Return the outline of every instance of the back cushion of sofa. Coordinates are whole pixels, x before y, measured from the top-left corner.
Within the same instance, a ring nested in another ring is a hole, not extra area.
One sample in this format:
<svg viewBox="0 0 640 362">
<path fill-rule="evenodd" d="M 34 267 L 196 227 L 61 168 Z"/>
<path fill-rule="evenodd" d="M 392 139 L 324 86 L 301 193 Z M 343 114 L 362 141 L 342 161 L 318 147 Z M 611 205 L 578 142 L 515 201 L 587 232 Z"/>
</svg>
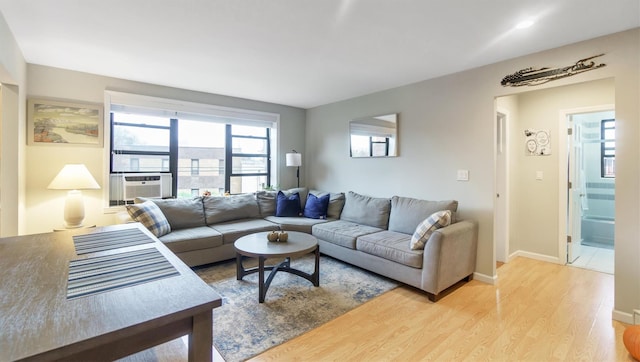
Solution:
<svg viewBox="0 0 640 362">
<path fill-rule="evenodd" d="M 201 197 L 197 197 L 193 198 L 162 199 L 138 198 L 135 202 L 150 200 L 154 202 L 160 209 L 168 221 L 172 229 L 181 229 L 201 226 L 205 226 L 205 219 Z"/>
<path fill-rule="evenodd" d="M 277 191 L 257 191 L 256 194 L 256 198 L 259 208 L 260 213 L 262 217 L 274 216 L 276 212 L 276 201 Z"/>
<path fill-rule="evenodd" d="M 457 210 L 458 204 L 457 200 L 431 201 L 405 197 L 393 196 L 391 200 L 391 210 L 389 220 L 389 230 L 409 234 L 413 234 L 417 226 L 424 220 L 437 211 L 448 210 L 452 212 L 451 222 L 456 221 L 454 216 Z"/>
<path fill-rule="evenodd" d="M 341 215 L 343 208 L 345 204 L 345 193 L 331 193 L 310 189 L 309 193 L 319 198 L 325 196 L 323 195 L 330 194 L 329 201 L 329 205 L 327 211 L 327 219 L 339 219 Z"/>
<path fill-rule="evenodd" d="M 260 218 L 260 212 L 256 198 L 253 194 L 243 194 L 239 195 L 214 197 L 204 197 L 203 200 L 205 216 L 207 225 L 211 225 L 227 221 L 250 218 Z"/>
<path fill-rule="evenodd" d="M 390 209 L 391 207 L 390 200 L 385 198 L 376 198 L 355 193 L 356 192 L 349 191 L 346 195 L 344 207 L 340 216 L 340 220 L 348 221 L 361 224 L 386 229 L 388 225 Z"/>
<path fill-rule="evenodd" d="M 255 195 L 258 203 L 260 215 L 263 217 L 269 216 L 273 216 L 276 214 L 277 196 L 277 191 L 258 191 Z M 305 209 L 304 208 L 308 194 L 308 189 L 304 187 L 294 188 L 287 190 L 281 190 L 285 196 L 290 196 L 295 193 L 298 193 L 300 198 L 301 208 Z"/>
</svg>

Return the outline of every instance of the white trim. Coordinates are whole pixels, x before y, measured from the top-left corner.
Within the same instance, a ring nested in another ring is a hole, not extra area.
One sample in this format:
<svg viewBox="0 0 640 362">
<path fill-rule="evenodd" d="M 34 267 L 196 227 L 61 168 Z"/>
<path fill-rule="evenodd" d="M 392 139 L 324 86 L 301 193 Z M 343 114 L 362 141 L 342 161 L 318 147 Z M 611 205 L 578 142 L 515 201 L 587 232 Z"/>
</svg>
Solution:
<svg viewBox="0 0 640 362">
<path fill-rule="evenodd" d="M 510 257 L 515 257 L 519 256 L 531 259 L 547 262 L 551 263 L 565 265 L 564 261 L 560 258 L 537 253 L 519 250 L 510 255 L 512 256 Z"/>
<path fill-rule="evenodd" d="M 474 272 L 473 275 L 473 279 L 484 283 L 492 285 L 496 285 L 497 279 L 498 279 L 497 275 L 491 276 L 484 274 L 476 272 Z"/>
<path fill-rule="evenodd" d="M 632 325 L 636 323 L 634 323 L 634 318 L 633 314 L 624 312 L 617 310 L 614 309 L 612 312 L 612 319 L 621 322 Z"/>
<path fill-rule="evenodd" d="M 227 107 L 208 104 L 185 101 L 128 93 L 106 90 L 105 93 L 105 114 L 114 107 L 123 106 L 127 106 L 131 108 L 136 108 L 150 112 L 159 111 L 164 115 L 174 117 L 179 117 L 180 113 L 184 113 L 182 118 L 186 118 L 219 117 L 230 118 L 240 122 L 245 121 L 254 121 L 249 123 L 258 124 L 264 127 L 275 127 L 280 118 L 280 114 L 237 108 Z M 267 126 L 265 122 L 271 123 Z"/>
</svg>

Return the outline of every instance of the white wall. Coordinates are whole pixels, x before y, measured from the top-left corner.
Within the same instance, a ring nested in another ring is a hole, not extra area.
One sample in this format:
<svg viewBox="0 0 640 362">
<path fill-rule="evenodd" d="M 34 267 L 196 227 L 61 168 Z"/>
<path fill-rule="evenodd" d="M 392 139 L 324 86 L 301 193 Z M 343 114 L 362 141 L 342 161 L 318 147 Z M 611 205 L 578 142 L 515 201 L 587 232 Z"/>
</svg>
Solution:
<svg viewBox="0 0 640 362">
<path fill-rule="evenodd" d="M 157 97 L 276 113 L 280 114 L 279 137 L 279 165 L 280 184 L 283 188 L 292 187 L 296 184 L 295 172 L 285 167 L 284 152 L 291 149 L 304 150 L 305 110 L 297 108 L 224 96 L 184 90 L 118 79 L 30 64 L 28 68 L 29 97 L 44 97 L 98 103 L 104 103 L 104 90 L 111 90 Z M 27 179 L 26 218 L 27 222 L 26 233 L 47 232 L 62 225 L 65 191 L 49 190 L 45 188 L 65 163 L 84 163 L 102 187 L 108 167 L 104 153 L 109 151 L 109 140 L 105 140 L 105 148 L 85 147 L 57 147 L 53 145 L 28 146 L 26 156 Z M 115 222 L 114 215 L 104 213 L 103 190 L 85 190 L 86 217 L 85 224 L 109 225 Z"/>
<path fill-rule="evenodd" d="M 494 174 L 494 97 L 527 92 L 534 89 L 546 89 L 600 79 L 614 78 L 616 101 L 618 173 L 616 181 L 616 287 L 615 304 L 617 319 L 629 316 L 633 308 L 640 307 L 639 269 L 636 261 L 640 256 L 639 227 L 640 215 L 638 183 L 640 172 L 639 84 L 640 28 L 514 59 L 443 77 L 307 110 L 306 165 L 303 170 L 312 187 L 334 191 L 352 190 L 375 196 L 401 195 L 435 200 L 454 198 L 460 201 L 460 217 L 478 221 L 480 228 L 476 271 L 492 278 L 495 274 L 493 231 Z M 386 159 L 350 159 L 348 152 L 347 124 L 350 119 L 399 111 L 399 157 Z M 605 52 L 598 61 L 606 63 L 606 67 L 532 88 L 504 88 L 499 84 L 504 75 L 529 67 L 558 67 L 570 65 L 579 59 Z M 455 182 L 457 168 L 470 170 L 470 182 Z M 558 250 L 545 247 L 535 249 L 557 257 Z M 557 245 L 557 229 L 548 243 Z M 557 202 L 549 212 L 557 214 Z"/>
<path fill-rule="evenodd" d="M 1 13 L 0 15 L 0 82 L 2 86 L 0 93 L 0 125 L 1 129 L 0 154 L 0 236 L 14 236 L 24 231 L 25 227 L 24 209 L 25 191 L 25 149 L 26 131 L 24 127 L 26 116 L 26 64 L 21 52 Z"/>
</svg>

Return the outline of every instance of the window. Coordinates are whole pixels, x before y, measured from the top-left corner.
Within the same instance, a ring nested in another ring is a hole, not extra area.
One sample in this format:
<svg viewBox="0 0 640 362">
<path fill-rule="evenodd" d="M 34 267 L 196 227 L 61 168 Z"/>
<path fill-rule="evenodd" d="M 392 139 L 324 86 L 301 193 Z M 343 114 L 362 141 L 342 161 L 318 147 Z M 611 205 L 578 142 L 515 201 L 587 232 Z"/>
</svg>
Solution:
<svg viewBox="0 0 640 362">
<path fill-rule="evenodd" d="M 213 121 L 155 117 L 131 113 L 111 112 L 111 174 L 118 174 L 136 172 L 171 173 L 173 181 L 170 194 L 163 191 L 163 196 L 190 197 L 206 192 L 212 195 L 221 195 L 228 191 L 233 194 L 254 192 L 271 183 L 271 127 L 266 127 L 229 124 Z M 120 205 L 123 201 L 111 196 L 109 205 Z M 111 185 L 112 194 L 117 194 L 118 190 L 112 191 L 119 185 Z"/>
<path fill-rule="evenodd" d="M 170 150 L 171 120 L 167 118 L 152 117 L 137 114 L 117 113 L 111 113 L 111 173 L 136 172 L 161 172 L 169 160 Z"/>
<path fill-rule="evenodd" d="M 199 176 L 200 172 L 200 166 L 199 159 L 191 159 L 191 176 Z"/>
<path fill-rule="evenodd" d="M 615 178 L 615 119 L 601 120 L 601 176 L 604 178 Z"/>
<path fill-rule="evenodd" d="M 227 141 L 227 154 L 226 169 L 232 171 L 226 175 L 225 188 L 232 194 L 257 191 L 266 185 L 270 185 L 270 128 L 233 125 L 226 125 Z"/>
</svg>

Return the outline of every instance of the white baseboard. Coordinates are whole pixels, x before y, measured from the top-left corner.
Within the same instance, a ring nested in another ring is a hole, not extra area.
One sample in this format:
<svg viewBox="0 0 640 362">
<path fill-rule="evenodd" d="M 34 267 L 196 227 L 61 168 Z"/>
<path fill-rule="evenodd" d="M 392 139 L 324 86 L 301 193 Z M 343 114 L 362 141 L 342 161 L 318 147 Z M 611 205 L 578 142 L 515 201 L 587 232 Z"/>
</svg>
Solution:
<svg viewBox="0 0 640 362">
<path fill-rule="evenodd" d="M 614 309 L 612 313 L 612 319 L 624 323 L 633 325 L 634 324 L 634 316 L 633 314 L 624 312 L 617 310 Z"/>
<path fill-rule="evenodd" d="M 517 257 L 515 256 L 520 256 L 536 260 L 547 262 L 564 265 L 565 264 L 560 258 L 536 253 L 532 252 L 523 251 L 519 250 L 511 254 L 510 258 Z"/>
<path fill-rule="evenodd" d="M 474 272 L 473 277 L 474 280 L 478 280 L 478 281 L 492 285 L 495 285 L 497 280 L 497 275 L 492 277 L 482 273 Z"/>
</svg>

